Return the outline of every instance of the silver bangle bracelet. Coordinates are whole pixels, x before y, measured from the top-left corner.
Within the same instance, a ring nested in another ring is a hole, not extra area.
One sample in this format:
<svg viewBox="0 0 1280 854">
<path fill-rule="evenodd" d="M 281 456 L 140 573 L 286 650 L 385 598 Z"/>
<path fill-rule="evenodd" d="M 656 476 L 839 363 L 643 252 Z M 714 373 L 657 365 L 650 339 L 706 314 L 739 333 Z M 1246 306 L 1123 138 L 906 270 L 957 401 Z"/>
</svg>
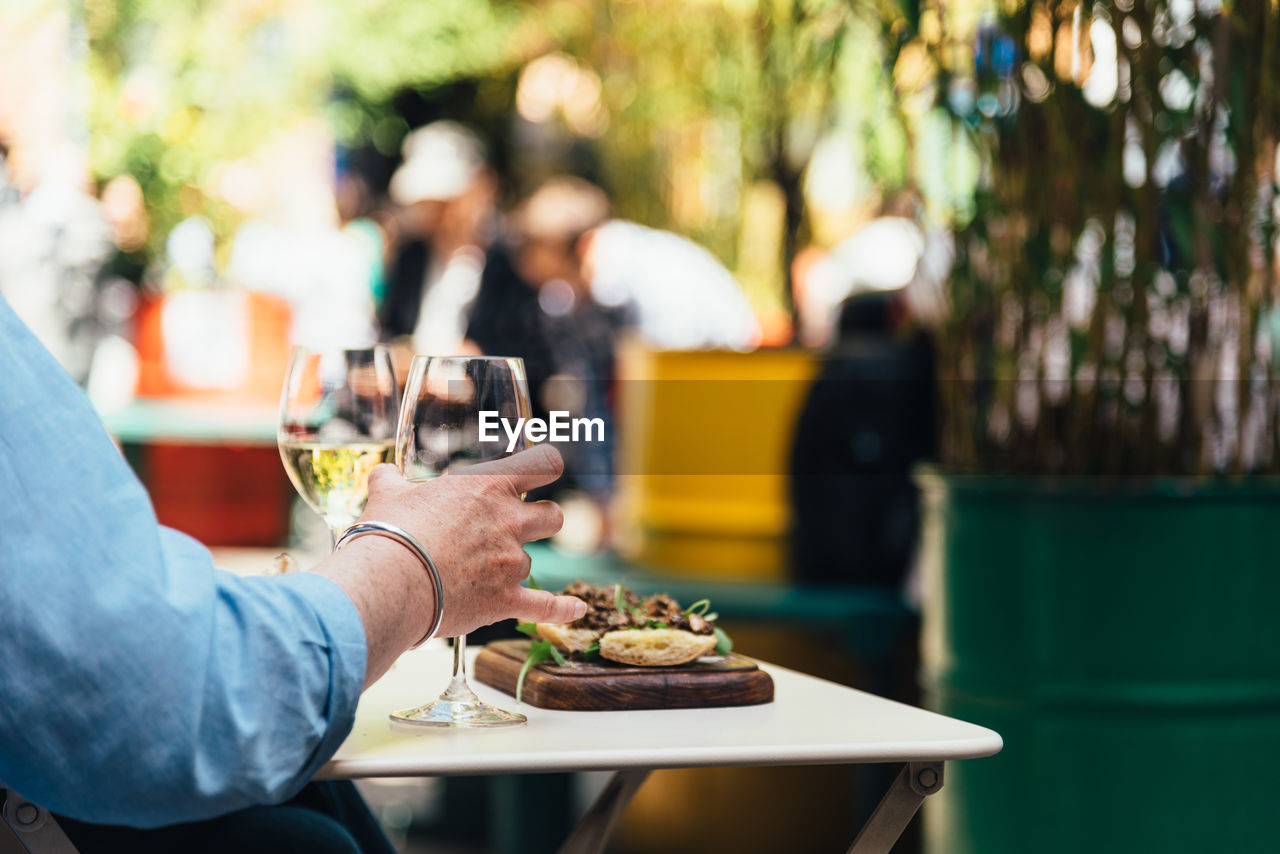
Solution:
<svg viewBox="0 0 1280 854">
<path fill-rule="evenodd" d="M 442 582 L 437 566 L 423 545 L 403 528 L 390 523 L 378 521 L 370 521 L 356 524 L 346 530 L 336 542 L 335 551 L 342 548 L 345 543 L 363 536 L 372 535 L 384 536 L 399 542 L 419 558 L 425 569 L 433 587 L 435 602 L 435 612 L 430 630 L 416 643 L 409 648 L 417 648 L 436 635 L 441 625 L 444 614 L 444 591 Z"/>
</svg>

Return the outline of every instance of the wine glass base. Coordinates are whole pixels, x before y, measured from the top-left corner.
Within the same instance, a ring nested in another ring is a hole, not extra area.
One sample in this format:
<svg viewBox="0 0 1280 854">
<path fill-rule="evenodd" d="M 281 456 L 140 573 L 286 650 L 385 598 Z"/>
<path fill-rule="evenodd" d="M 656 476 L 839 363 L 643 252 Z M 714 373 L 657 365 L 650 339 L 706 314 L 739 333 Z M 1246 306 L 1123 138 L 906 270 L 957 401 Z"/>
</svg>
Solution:
<svg viewBox="0 0 1280 854">
<path fill-rule="evenodd" d="M 455 701 L 442 698 L 425 705 L 391 713 L 390 718 L 394 723 L 415 726 L 455 727 L 486 727 L 517 726 L 525 724 L 528 719 L 524 715 L 503 710 L 478 700 Z"/>
</svg>

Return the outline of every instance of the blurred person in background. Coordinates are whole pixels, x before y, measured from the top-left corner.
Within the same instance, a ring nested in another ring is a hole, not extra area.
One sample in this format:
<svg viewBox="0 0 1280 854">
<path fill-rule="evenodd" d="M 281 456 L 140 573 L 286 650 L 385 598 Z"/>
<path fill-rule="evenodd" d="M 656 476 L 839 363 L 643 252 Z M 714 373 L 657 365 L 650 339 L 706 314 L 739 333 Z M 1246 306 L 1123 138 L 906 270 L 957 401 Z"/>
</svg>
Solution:
<svg viewBox="0 0 1280 854">
<path fill-rule="evenodd" d="M 915 558 L 920 526 L 918 491 L 911 477 L 914 465 L 935 455 L 936 441 L 934 349 L 930 335 L 912 319 L 907 291 L 899 289 L 891 291 L 862 290 L 841 303 L 835 339 L 803 404 L 793 438 L 790 460 L 789 494 L 792 512 L 791 546 L 795 577 L 810 583 L 860 585 L 902 589 Z"/>
<path fill-rule="evenodd" d="M 8 160 L 9 156 L 9 148 L 0 136 L 0 211 L 3 211 L 9 207 L 18 204 L 21 200 L 21 192 L 11 178 Z"/>
<path fill-rule="evenodd" d="M 387 290 L 387 279 L 391 250 L 399 240 L 399 227 L 394 215 L 376 204 L 374 195 L 365 176 L 349 169 L 339 170 L 335 185 L 335 205 L 343 235 L 353 241 L 361 251 L 367 271 L 367 284 L 376 308 L 380 308 Z"/>
<path fill-rule="evenodd" d="M 329 130 L 321 122 L 300 120 L 267 139 L 255 157 L 225 166 L 223 181 L 235 187 L 250 218 L 236 230 L 224 276 L 214 266 L 212 230 L 192 216 L 175 227 L 188 232 L 176 243 L 172 231 L 166 246 L 168 267 L 166 277 L 203 290 L 229 292 L 240 289 L 278 296 L 288 302 L 292 321 L 291 340 L 296 345 L 360 348 L 372 345 L 377 339 L 367 246 L 341 229 L 335 197 L 335 153 Z M 221 335 L 229 340 L 235 331 L 226 324 Z"/>
<path fill-rule="evenodd" d="M 112 231 L 102 204 L 89 193 L 88 169 L 82 153 L 73 144 L 64 143 L 48 158 L 40 180 L 24 195 L 9 183 L 7 166 L 0 165 L 0 277 L 0 293 L 79 384 L 87 383 L 95 349 L 103 334 L 98 315 L 99 274 L 113 250 Z M 7 163 L 7 151 L 0 151 L 0 159 Z"/>
<path fill-rule="evenodd" d="M 114 252 L 102 270 L 105 277 L 123 279 L 136 287 L 143 285 L 148 261 L 146 243 L 150 230 L 150 224 L 146 209 L 143 189 L 133 176 L 125 174 L 115 176 L 103 184 L 99 195 L 105 215 L 111 227 Z"/>
<path fill-rule="evenodd" d="M 886 198 L 876 216 L 826 252 L 811 246 L 797 256 L 794 272 L 795 300 L 799 318 L 798 338 L 804 346 L 824 347 L 834 340 L 843 303 L 847 298 L 865 291 L 889 291 L 905 288 L 911 315 L 928 326 L 939 321 L 944 311 L 943 286 L 954 256 L 950 234 L 943 229 L 922 227 L 919 197 L 908 190 Z"/>
<path fill-rule="evenodd" d="M 496 178 L 487 163 L 485 146 L 473 131 L 453 121 L 437 121 L 411 132 L 402 143 L 404 161 L 391 178 L 389 193 L 392 202 L 400 208 L 400 240 L 394 251 L 385 295 L 379 306 L 378 317 L 382 338 L 395 345 L 397 368 L 406 367 L 412 353 L 444 355 L 475 351 L 464 343 L 494 233 Z"/>
<path fill-rule="evenodd" d="M 513 210 L 508 220 L 512 262 L 509 270 L 486 271 L 468 336 L 487 353 L 500 353 L 512 348 L 530 364 L 531 391 L 537 413 L 543 417 L 552 410 L 568 412 L 570 418 L 600 418 L 604 423 L 604 441 L 590 441 L 559 445 L 566 461 L 566 476 L 560 488 L 581 490 L 602 510 L 611 488 L 613 418 L 607 401 L 613 377 L 615 340 L 622 323 L 621 312 L 600 307 L 593 299 L 582 256 L 588 235 L 608 218 L 609 200 L 600 188 L 580 178 L 559 175 L 542 183 Z"/>
<path fill-rule="evenodd" d="M 142 188 L 136 179 L 127 174 L 116 176 L 103 184 L 99 197 L 112 232 L 113 249 L 98 274 L 98 319 L 103 335 L 95 350 L 86 387 L 91 400 L 101 413 L 122 408 L 133 399 L 139 376 L 139 355 L 133 343 L 135 335 L 133 322 L 140 303 L 139 294 L 147 278 L 149 261 L 146 244 L 150 229 Z"/>
<path fill-rule="evenodd" d="M 759 342 L 759 329 L 743 291 L 731 274 L 705 249 L 681 236 L 609 218 L 609 199 L 599 187 L 579 178 L 559 175 L 542 183 L 512 211 L 508 223 L 511 265 L 491 263 L 484 274 L 467 336 L 485 352 L 524 356 L 538 415 L 561 409 L 573 416 L 604 419 L 606 441 L 559 446 L 566 459 L 566 476 L 560 488 L 582 490 L 590 504 L 569 503 L 566 511 L 572 520 L 580 509 L 583 529 L 598 532 L 580 539 L 579 547 L 589 551 L 608 542 L 605 506 L 611 491 L 614 417 L 610 404 L 618 337 L 631 331 L 652 348 L 748 348 Z M 567 524 L 563 540 L 575 535 Z"/>
<path fill-rule="evenodd" d="M 226 276 L 230 283 L 254 291 L 280 296 L 289 302 L 292 315 L 292 343 L 297 345 L 357 348 L 371 346 L 376 340 L 373 298 L 369 285 L 369 261 L 364 245 L 338 230 L 336 222 L 269 221 L 260 217 L 244 223 L 236 232 Z M 171 251 L 169 261 L 174 271 L 190 267 L 178 253 Z M 199 276 L 209 285 L 215 284 L 217 276 Z"/>
<path fill-rule="evenodd" d="M 626 309 L 636 333 L 649 346 L 660 349 L 725 348 L 744 351 L 760 343 L 760 328 L 738 280 L 707 249 L 680 235 L 614 219 L 587 234 L 580 251 L 591 293 L 599 305 Z"/>
</svg>

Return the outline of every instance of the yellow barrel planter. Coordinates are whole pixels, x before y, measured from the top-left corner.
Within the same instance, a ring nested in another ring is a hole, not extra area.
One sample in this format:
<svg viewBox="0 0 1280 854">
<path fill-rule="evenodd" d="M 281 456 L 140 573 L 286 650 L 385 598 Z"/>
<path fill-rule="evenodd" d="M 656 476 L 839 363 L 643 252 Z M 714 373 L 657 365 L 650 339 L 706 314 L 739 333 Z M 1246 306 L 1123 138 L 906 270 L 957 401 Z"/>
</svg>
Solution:
<svg viewBox="0 0 1280 854">
<path fill-rule="evenodd" d="M 750 580 L 777 580 L 785 577 L 789 518 L 786 488 L 787 459 L 796 417 L 818 367 L 814 353 L 798 349 L 765 349 L 743 353 L 728 351 L 654 351 L 633 343 L 624 347 L 620 356 L 618 451 L 618 550 L 629 559 L 681 575 Z"/>
</svg>

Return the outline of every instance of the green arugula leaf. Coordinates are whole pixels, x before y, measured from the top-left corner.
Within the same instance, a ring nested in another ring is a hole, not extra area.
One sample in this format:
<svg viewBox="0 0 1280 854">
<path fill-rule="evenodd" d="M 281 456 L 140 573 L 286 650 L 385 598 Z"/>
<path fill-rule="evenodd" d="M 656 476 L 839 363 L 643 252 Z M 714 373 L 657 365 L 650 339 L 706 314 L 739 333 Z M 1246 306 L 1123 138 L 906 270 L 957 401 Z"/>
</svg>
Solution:
<svg viewBox="0 0 1280 854">
<path fill-rule="evenodd" d="M 534 638 L 539 637 L 536 624 L 532 622 L 517 623 L 515 627 L 517 631 Z"/>
<path fill-rule="evenodd" d="M 557 666 L 564 666 L 566 663 L 565 657 L 554 645 L 550 645 L 550 654 Z"/>
<path fill-rule="evenodd" d="M 705 614 L 710 607 L 710 600 L 705 598 L 694 603 L 685 610 L 685 615 L 694 614 L 706 615 Z"/>
<path fill-rule="evenodd" d="M 665 622 L 659 621 L 655 619 L 648 619 L 644 628 L 668 629 L 671 627 Z"/>
<path fill-rule="evenodd" d="M 518 675 L 515 698 L 518 705 L 521 701 L 523 684 L 530 669 L 544 661 L 551 655 L 552 646 L 548 640 L 542 639 L 532 642 L 524 663 Z"/>
<path fill-rule="evenodd" d="M 716 641 L 715 653 L 719 655 L 727 655 L 733 650 L 733 642 L 729 635 L 717 626 L 713 631 Z"/>
<path fill-rule="evenodd" d="M 717 612 L 711 612 L 704 615 L 702 618 L 708 622 L 715 622 L 719 616 Z"/>
<path fill-rule="evenodd" d="M 596 640 L 583 651 L 583 656 L 588 659 L 600 657 L 600 643 Z"/>
<path fill-rule="evenodd" d="M 617 611 L 622 612 L 626 611 L 626 601 L 621 584 L 615 584 L 614 602 L 614 606 Z"/>
</svg>

